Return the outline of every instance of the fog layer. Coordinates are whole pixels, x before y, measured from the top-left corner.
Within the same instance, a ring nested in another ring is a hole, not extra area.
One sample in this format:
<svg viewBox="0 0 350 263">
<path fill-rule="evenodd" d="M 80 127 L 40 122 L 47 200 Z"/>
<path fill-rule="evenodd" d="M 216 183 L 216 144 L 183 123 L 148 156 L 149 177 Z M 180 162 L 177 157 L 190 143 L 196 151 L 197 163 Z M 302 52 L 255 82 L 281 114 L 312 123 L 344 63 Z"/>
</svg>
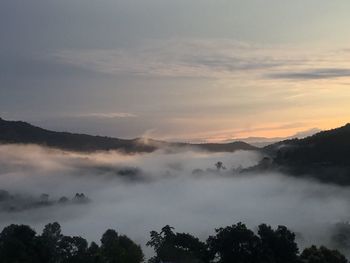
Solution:
<svg viewBox="0 0 350 263">
<path fill-rule="evenodd" d="M 87 154 L 64 152 L 35 146 L 3 145 L 0 148 L 0 188 L 18 196 L 39 196 L 44 193 L 49 194 L 49 199 L 56 200 L 63 196 L 71 197 L 78 193 L 84 193 L 91 201 L 78 205 L 61 205 L 41 206 L 21 211 L 11 212 L 0 209 L 0 229 L 11 223 L 29 224 L 39 231 L 48 222 L 59 221 L 65 233 L 84 236 L 90 240 L 98 240 L 103 232 L 108 228 L 113 228 L 121 233 L 126 234 L 144 246 L 149 237 L 149 231 L 158 230 L 166 224 L 173 226 L 180 232 L 190 232 L 204 239 L 217 227 L 230 225 L 239 221 L 245 222 L 249 227 L 254 227 L 261 223 L 266 223 L 274 226 L 284 224 L 297 233 L 299 243 L 303 246 L 311 243 L 329 245 L 332 225 L 336 223 L 349 220 L 349 202 L 350 192 L 348 188 L 323 184 L 274 173 L 250 174 L 238 174 L 233 171 L 240 167 L 249 167 L 258 163 L 262 157 L 258 152 L 208 153 L 195 151 L 177 152 L 172 153 L 160 151 L 149 154 L 125 155 L 115 152 Z M 214 165 L 220 160 L 227 169 L 218 170 Z"/>
</svg>

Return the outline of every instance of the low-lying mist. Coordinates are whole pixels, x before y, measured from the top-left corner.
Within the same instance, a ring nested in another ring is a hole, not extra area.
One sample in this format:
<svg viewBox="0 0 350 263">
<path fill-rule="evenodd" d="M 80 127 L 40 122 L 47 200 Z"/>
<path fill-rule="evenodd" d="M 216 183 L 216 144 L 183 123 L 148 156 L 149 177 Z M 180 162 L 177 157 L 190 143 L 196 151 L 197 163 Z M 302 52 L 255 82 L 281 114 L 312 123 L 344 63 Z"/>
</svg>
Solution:
<svg viewBox="0 0 350 263">
<path fill-rule="evenodd" d="M 301 246 L 313 244 L 331 245 L 331 235 L 335 223 L 348 221 L 350 209 L 349 201 L 350 188 L 324 184 L 314 181 L 299 179 L 276 173 L 236 173 L 236 169 L 256 165 L 262 158 L 261 153 L 250 151 L 240 151 L 233 153 L 210 153 L 195 151 L 159 151 L 147 154 L 124 155 L 117 152 L 110 152 L 86 154 L 66 152 L 34 146 L 14 145 L 1 145 L 0 150 L 0 189 L 5 190 L 16 200 L 30 199 L 35 200 L 43 194 L 49 194 L 48 200 L 56 200 L 64 196 L 70 200 L 78 193 L 84 193 L 90 202 L 61 204 L 53 201 L 49 205 L 29 206 L 19 210 L 9 211 L 0 208 L 0 229 L 12 223 L 29 224 L 39 231 L 49 222 L 58 221 L 66 234 L 83 236 L 90 240 L 98 240 L 103 232 L 108 228 L 112 228 L 131 237 L 143 246 L 149 238 L 149 230 L 159 230 L 166 224 L 173 226 L 179 232 L 190 232 L 204 239 L 217 227 L 229 225 L 242 221 L 252 228 L 263 222 L 273 226 L 285 225 L 297 233 L 298 242 Z M 221 160 L 226 169 L 219 169 L 214 165 Z"/>
</svg>

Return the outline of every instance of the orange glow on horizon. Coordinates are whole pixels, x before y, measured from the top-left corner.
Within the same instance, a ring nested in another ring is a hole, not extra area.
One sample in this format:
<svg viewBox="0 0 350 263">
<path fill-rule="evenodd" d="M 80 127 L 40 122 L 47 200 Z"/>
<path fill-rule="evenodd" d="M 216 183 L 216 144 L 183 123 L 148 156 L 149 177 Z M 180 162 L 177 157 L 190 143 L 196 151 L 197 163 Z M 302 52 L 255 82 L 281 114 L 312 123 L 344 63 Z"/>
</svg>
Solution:
<svg viewBox="0 0 350 263">
<path fill-rule="evenodd" d="M 321 121 L 314 125 L 310 125 L 302 127 L 285 129 L 284 128 L 278 129 L 273 128 L 269 129 L 264 129 L 260 131 L 259 130 L 251 131 L 242 131 L 237 133 L 231 132 L 214 134 L 209 136 L 203 136 L 197 135 L 196 137 L 192 137 L 192 139 L 187 138 L 186 141 L 191 141 L 213 143 L 221 143 L 252 137 L 259 137 L 268 139 L 269 138 L 273 139 L 276 138 L 282 138 L 291 137 L 298 133 L 310 130 L 316 128 L 322 130 L 328 130 L 344 126 L 345 125 L 350 122 L 350 120 L 338 119 L 327 120 Z M 233 133 L 236 136 L 232 136 Z"/>
</svg>

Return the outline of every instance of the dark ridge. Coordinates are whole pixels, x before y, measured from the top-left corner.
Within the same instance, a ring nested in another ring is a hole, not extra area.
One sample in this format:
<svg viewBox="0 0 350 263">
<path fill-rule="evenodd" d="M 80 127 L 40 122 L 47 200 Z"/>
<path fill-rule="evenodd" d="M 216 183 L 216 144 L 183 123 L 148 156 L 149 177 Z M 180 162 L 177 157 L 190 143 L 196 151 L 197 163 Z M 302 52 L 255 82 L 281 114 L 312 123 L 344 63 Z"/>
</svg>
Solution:
<svg viewBox="0 0 350 263">
<path fill-rule="evenodd" d="M 6 121 L 2 119 L 0 121 L 0 143 L 34 144 L 67 150 L 78 151 L 88 151 L 109 150 L 116 149 L 128 152 L 149 152 L 154 150 L 154 147 L 140 144 L 132 140 L 125 140 L 100 136 L 94 136 L 83 134 L 77 134 L 66 132 L 58 132 L 46 130 L 21 121 Z"/>
<path fill-rule="evenodd" d="M 215 152 L 232 152 L 238 150 L 258 150 L 258 148 L 247 143 L 240 141 L 236 141 L 238 142 L 234 142 L 223 144 L 217 143 L 197 144 L 192 144 L 196 147 L 198 147 L 208 151 Z"/>
<path fill-rule="evenodd" d="M 345 126 L 327 131 L 323 131 L 309 137 L 302 139 L 298 139 L 288 140 L 267 146 L 263 150 L 271 156 L 273 157 L 275 164 L 279 165 L 291 173 L 297 175 L 308 175 L 325 181 L 332 182 L 350 184 L 350 124 L 346 124 Z"/>
<path fill-rule="evenodd" d="M 95 136 L 84 134 L 78 134 L 66 132 L 56 132 L 37 127 L 25 122 L 19 121 L 8 121 L 0 118 L 0 143 L 5 144 L 33 144 L 66 150 L 73 151 L 87 152 L 98 151 L 119 150 L 127 153 L 148 152 L 152 152 L 161 148 L 170 148 L 175 147 L 179 148 L 188 147 L 195 147 L 203 150 L 215 152 L 232 152 L 238 150 L 257 150 L 257 148 L 246 143 L 242 142 L 237 142 L 225 144 L 200 144 L 178 143 L 170 143 L 162 141 L 152 140 L 145 142 L 141 139 L 131 139 L 131 140 L 107 137 L 103 136 Z"/>
</svg>

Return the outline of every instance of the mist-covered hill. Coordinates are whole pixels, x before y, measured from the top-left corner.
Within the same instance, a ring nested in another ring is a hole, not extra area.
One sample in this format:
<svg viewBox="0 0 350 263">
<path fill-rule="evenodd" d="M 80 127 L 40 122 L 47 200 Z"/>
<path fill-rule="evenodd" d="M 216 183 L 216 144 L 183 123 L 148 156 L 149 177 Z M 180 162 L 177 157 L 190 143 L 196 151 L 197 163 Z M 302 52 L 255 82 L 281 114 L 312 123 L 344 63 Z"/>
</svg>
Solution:
<svg viewBox="0 0 350 263">
<path fill-rule="evenodd" d="M 339 183 L 350 184 L 350 124 L 345 125 L 345 126 L 327 131 L 320 132 L 312 136 L 302 139 L 287 140 L 270 145 L 264 148 L 264 151 L 272 156 L 275 164 L 281 167 L 290 173 L 297 175 L 309 175 L 318 179 Z"/>
<path fill-rule="evenodd" d="M 171 143 L 157 140 L 131 139 L 130 140 L 100 136 L 95 136 L 83 134 L 78 134 L 66 132 L 57 132 L 44 129 L 37 127 L 25 122 L 19 121 L 8 121 L 0 118 L 0 143 L 7 144 L 11 144 L 15 143 L 20 144 L 34 144 L 66 150 L 86 152 L 112 150 L 119 150 L 127 153 L 146 152 L 152 152 L 161 148 L 178 148 L 193 147 L 212 152 L 233 152 L 237 150 L 257 150 L 257 148 L 244 142 L 235 142 L 223 144 L 211 143 L 205 144 Z"/>
<path fill-rule="evenodd" d="M 327 131 L 323 131 L 303 139 L 296 139 L 286 140 L 269 145 L 261 149 L 244 142 L 194 144 L 186 143 L 175 143 L 156 140 L 139 138 L 133 139 L 123 139 L 65 132 L 59 132 L 47 130 L 21 121 L 8 121 L 0 118 L 0 143 L 5 144 L 32 144 L 65 150 L 83 152 L 87 152 L 116 150 L 127 153 L 146 153 L 153 152 L 159 149 L 171 151 L 175 149 L 195 149 L 213 152 L 233 152 L 239 150 L 260 150 L 271 157 L 272 162 L 271 169 L 278 169 L 284 173 L 306 177 L 312 177 L 324 181 L 341 184 L 350 184 L 350 123 L 344 126 L 339 128 Z M 252 170 L 261 170 L 259 165 L 255 168 Z M 264 164 L 264 170 L 271 170 Z"/>
</svg>

